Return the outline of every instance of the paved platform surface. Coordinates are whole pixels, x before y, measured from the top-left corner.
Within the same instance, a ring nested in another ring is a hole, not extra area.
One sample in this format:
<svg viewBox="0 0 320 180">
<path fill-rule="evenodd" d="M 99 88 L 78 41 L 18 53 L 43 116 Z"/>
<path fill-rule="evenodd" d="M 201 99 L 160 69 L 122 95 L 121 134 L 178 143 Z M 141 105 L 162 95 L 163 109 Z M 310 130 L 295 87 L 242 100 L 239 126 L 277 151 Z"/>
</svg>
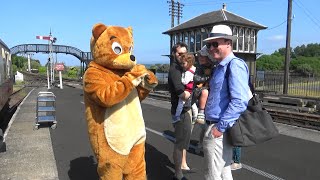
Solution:
<svg viewBox="0 0 320 180">
<path fill-rule="evenodd" d="M 18 180 L 22 179 L 31 180 L 45 180 L 43 179 L 52 180 L 59 179 L 53 151 L 51 141 L 50 133 L 48 128 L 41 128 L 38 130 L 34 131 L 33 128 L 35 124 L 36 104 L 37 95 L 39 91 L 46 91 L 45 88 L 32 90 L 18 108 L 16 112 L 13 116 L 8 128 L 4 135 L 5 147 L 7 151 L 0 153 L 0 180 Z"/>
<path fill-rule="evenodd" d="M 6 152 L 0 153 L 0 180 L 49 180 L 53 179 L 66 180 L 94 180 L 99 179 L 95 169 L 97 165 L 88 140 L 87 126 L 84 114 L 83 92 L 81 86 L 73 85 L 73 87 L 66 86 L 62 89 L 50 89 L 57 97 L 56 103 L 57 109 L 57 129 L 52 130 L 49 126 L 41 126 L 38 130 L 34 130 L 36 107 L 36 99 L 38 91 L 47 91 L 46 88 L 35 89 L 29 94 L 13 116 L 9 130 L 5 133 Z M 320 132 L 281 124 L 276 124 L 282 135 L 266 143 L 251 148 L 242 148 L 242 162 L 244 166 L 241 170 L 233 171 L 234 180 L 258 180 L 271 179 L 275 180 L 290 179 L 319 179 L 320 175 L 318 168 L 320 145 Z M 153 99 L 151 96 L 141 103 L 147 130 L 146 152 L 147 174 L 149 180 L 163 180 L 170 179 L 174 173 L 172 161 L 173 139 L 173 129 L 170 123 L 170 102 Z M 191 147 L 187 155 L 189 166 L 196 168 L 196 172 L 187 174 L 186 178 L 194 180 L 203 179 L 203 153 L 197 154 Z M 195 126 L 193 133 L 191 146 L 195 146 L 198 141 L 199 127 Z"/>
</svg>

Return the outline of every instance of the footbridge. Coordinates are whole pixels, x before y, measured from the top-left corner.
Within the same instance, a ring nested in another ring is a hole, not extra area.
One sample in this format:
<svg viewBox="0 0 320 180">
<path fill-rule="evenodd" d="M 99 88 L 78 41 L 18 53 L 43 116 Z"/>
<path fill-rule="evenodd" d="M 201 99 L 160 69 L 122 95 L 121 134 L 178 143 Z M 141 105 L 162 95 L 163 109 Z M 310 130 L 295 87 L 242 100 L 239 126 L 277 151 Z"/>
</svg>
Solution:
<svg viewBox="0 0 320 180">
<path fill-rule="evenodd" d="M 74 56 L 80 60 L 82 72 L 84 72 L 84 70 L 89 63 L 92 59 L 92 57 L 91 52 L 84 52 L 77 48 L 71 46 L 59 45 L 52 45 L 52 53 L 60 53 L 69 54 Z M 12 55 L 15 54 L 31 52 L 36 53 L 49 53 L 49 44 L 21 44 L 23 45 L 18 45 L 11 48 L 10 50 Z"/>
</svg>

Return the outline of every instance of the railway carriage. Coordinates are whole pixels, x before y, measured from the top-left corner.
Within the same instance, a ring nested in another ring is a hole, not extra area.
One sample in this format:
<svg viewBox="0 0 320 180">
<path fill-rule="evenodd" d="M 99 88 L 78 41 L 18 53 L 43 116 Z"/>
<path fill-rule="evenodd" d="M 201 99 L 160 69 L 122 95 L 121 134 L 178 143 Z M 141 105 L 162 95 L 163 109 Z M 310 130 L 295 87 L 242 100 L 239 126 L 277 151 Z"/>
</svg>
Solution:
<svg viewBox="0 0 320 180">
<path fill-rule="evenodd" d="M 10 50 L 4 42 L 0 39 L 0 123 L 2 120 L 4 111 L 8 109 L 9 107 L 9 98 L 13 91 L 13 84 L 14 78 L 13 80 L 12 66 Z"/>
</svg>

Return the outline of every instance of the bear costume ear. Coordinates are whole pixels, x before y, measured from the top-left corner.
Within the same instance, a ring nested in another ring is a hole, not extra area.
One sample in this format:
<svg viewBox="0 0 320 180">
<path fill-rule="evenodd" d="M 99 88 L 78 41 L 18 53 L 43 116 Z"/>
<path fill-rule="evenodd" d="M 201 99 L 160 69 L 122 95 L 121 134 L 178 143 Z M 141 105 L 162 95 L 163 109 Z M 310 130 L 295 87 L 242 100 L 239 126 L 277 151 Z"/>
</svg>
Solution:
<svg viewBox="0 0 320 180">
<path fill-rule="evenodd" d="M 105 24 L 99 23 L 95 25 L 94 26 L 92 30 L 92 34 L 95 40 L 96 39 L 107 29 L 107 26 L 103 25 Z"/>
<path fill-rule="evenodd" d="M 133 31 L 131 26 L 130 26 L 127 28 L 131 35 L 133 34 Z"/>
</svg>

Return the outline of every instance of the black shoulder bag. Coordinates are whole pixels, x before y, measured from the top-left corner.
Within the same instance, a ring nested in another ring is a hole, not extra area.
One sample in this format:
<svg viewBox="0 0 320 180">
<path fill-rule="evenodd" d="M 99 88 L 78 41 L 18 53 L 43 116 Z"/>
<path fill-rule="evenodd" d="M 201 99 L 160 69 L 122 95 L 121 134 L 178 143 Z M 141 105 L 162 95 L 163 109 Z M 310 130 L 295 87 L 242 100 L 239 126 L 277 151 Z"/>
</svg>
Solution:
<svg viewBox="0 0 320 180">
<path fill-rule="evenodd" d="M 274 124 L 271 116 L 262 106 L 261 101 L 258 95 L 254 93 L 255 92 L 249 78 L 249 86 L 253 95 L 253 97 L 249 100 L 247 108 L 240 116 L 231 128 L 227 130 L 227 132 L 231 138 L 231 144 L 234 146 L 244 147 L 251 146 L 267 141 L 279 135 L 279 131 Z M 227 83 L 229 78 L 230 68 L 230 61 L 227 67 L 226 73 Z"/>
</svg>

